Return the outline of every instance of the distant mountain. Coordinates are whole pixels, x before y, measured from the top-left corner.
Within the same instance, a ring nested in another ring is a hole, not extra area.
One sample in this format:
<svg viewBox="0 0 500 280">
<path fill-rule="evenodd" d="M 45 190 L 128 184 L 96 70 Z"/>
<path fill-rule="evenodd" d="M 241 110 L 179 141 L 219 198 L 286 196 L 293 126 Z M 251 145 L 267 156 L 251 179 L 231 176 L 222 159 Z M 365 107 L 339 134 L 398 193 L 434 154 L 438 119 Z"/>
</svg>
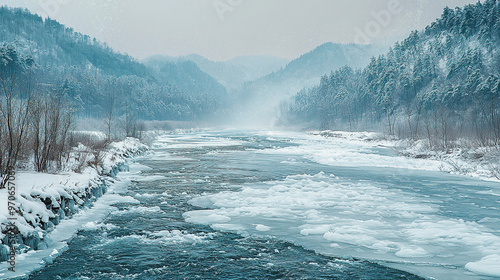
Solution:
<svg viewBox="0 0 500 280">
<path fill-rule="evenodd" d="M 171 62 L 192 61 L 203 71 L 216 79 L 216 80 L 230 91 L 237 89 L 240 89 L 243 84 L 279 70 L 287 64 L 289 60 L 284 59 L 271 56 L 245 56 L 237 57 L 233 59 L 225 61 L 213 61 L 198 55 L 194 54 L 188 56 L 174 57 L 158 55 L 148 58 L 144 61 L 147 65 L 153 62 Z"/>
<path fill-rule="evenodd" d="M 224 98 L 228 95 L 225 87 L 212 77 L 203 71 L 192 61 L 167 61 L 163 59 L 158 60 L 150 60 L 145 64 L 152 70 L 154 76 L 160 81 L 167 83 L 173 83 L 182 90 L 190 93 L 193 98 L 199 98 L 208 95 L 219 98 Z"/>
<path fill-rule="evenodd" d="M 276 77 L 283 79 L 295 78 L 296 79 L 316 77 L 320 77 L 344 66 L 349 66 L 353 68 L 363 68 L 369 63 L 371 57 L 384 51 L 383 49 L 370 45 L 342 44 L 326 43 L 319 46 L 310 52 L 305 54 L 289 63 L 284 70 L 277 73 L 269 75 L 269 79 Z"/>
<path fill-rule="evenodd" d="M 370 45 L 342 44 L 326 43 L 292 61 L 283 69 L 260 78 L 245 85 L 247 89 L 272 86 L 282 88 L 287 91 L 296 92 L 305 87 L 309 87 L 318 83 L 321 76 L 330 74 L 331 72 L 339 69 L 344 66 L 348 66 L 354 68 L 364 68 L 370 61 L 371 57 L 383 53 L 384 49 L 379 47 Z"/>
<path fill-rule="evenodd" d="M 304 88 L 309 88 L 319 83 L 322 76 L 330 74 L 331 72 L 339 69 L 344 66 L 349 66 L 355 68 L 361 68 L 367 66 L 371 57 L 381 54 L 386 49 L 381 47 L 370 45 L 344 44 L 326 43 L 292 61 L 282 69 L 245 84 L 239 94 L 242 100 L 242 103 L 248 105 L 244 114 L 251 115 L 250 117 L 245 115 L 241 118 L 250 119 L 257 116 L 267 119 L 271 118 L 276 114 L 279 104 L 287 100 L 298 92 Z"/>
</svg>

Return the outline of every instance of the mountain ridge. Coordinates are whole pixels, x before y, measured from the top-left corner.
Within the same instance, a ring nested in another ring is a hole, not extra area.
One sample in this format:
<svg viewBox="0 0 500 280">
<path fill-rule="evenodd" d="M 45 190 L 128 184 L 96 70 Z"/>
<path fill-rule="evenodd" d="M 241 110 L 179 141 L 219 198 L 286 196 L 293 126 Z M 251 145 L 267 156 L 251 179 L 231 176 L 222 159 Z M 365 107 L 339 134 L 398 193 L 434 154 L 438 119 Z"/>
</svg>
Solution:
<svg viewBox="0 0 500 280">
<path fill-rule="evenodd" d="M 203 71 L 214 78 L 230 91 L 238 89 L 246 82 L 252 81 L 268 74 L 274 71 L 277 71 L 286 65 L 289 61 L 285 59 L 267 55 L 254 55 L 240 56 L 224 61 L 214 61 L 197 54 L 189 54 L 191 55 L 181 56 L 155 55 L 142 60 L 147 65 L 156 62 L 165 62 L 176 63 L 184 61 L 192 61 Z"/>
</svg>

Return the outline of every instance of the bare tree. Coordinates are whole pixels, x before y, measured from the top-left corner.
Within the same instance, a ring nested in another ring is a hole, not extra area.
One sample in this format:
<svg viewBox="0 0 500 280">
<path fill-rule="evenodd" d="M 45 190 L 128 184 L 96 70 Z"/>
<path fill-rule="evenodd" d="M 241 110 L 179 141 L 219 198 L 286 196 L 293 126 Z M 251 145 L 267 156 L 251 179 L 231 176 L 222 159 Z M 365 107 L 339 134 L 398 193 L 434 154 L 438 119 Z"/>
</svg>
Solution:
<svg viewBox="0 0 500 280">
<path fill-rule="evenodd" d="M 104 90 L 107 92 L 107 101 L 106 99 L 107 106 L 106 111 L 106 115 L 104 119 L 104 122 L 106 130 L 106 141 L 110 143 L 112 136 L 112 129 L 114 116 L 115 112 L 114 113 L 115 107 L 115 100 L 116 96 L 115 92 L 116 88 L 113 87 L 117 86 L 114 83 Z"/>
<path fill-rule="evenodd" d="M 34 122 L 33 126 L 34 130 L 33 137 L 33 151 L 36 170 L 40 172 L 45 172 L 49 170 L 51 163 L 55 163 L 57 168 L 61 168 L 64 153 L 69 149 L 68 137 L 70 128 L 72 123 L 72 112 L 70 106 L 65 100 L 64 93 L 57 89 L 43 96 L 36 102 L 37 106 L 32 109 L 33 115 L 37 117 Z"/>
<path fill-rule="evenodd" d="M 23 57 L 19 56 L 14 46 L 4 44 L 0 49 L 0 133 L 0 143 L 2 147 L 0 150 L 0 170 L 2 174 L 11 166 L 15 166 L 20 156 L 22 155 L 26 137 L 29 129 L 30 115 L 29 109 L 33 102 L 33 84 L 34 86 L 33 71 L 35 64 L 31 57 Z"/>
</svg>

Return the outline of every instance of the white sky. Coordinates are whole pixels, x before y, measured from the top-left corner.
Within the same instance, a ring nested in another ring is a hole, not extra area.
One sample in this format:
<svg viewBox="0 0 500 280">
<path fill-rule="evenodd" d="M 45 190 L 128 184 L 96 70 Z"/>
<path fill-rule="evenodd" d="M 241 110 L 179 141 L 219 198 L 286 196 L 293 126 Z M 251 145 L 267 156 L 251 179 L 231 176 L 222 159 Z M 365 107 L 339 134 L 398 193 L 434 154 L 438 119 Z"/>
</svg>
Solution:
<svg viewBox="0 0 500 280">
<path fill-rule="evenodd" d="M 196 53 L 213 60 L 224 60 L 243 55 L 260 55 L 264 54 L 293 59 L 325 42 L 347 43 L 356 42 L 364 43 L 378 41 L 393 42 L 405 37 L 412 30 L 423 28 L 439 16 L 445 6 L 455 7 L 477 2 L 477 0 L 0 0 L 0 5 L 25 7 L 38 14 L 51 17 L 81 33 L 87 34 L 107 43 L 117 51 L 125 52 L 139 59 L 156 54 L 163 54 L 175 56 Z M 361 31 L 366 35 L 359 35 Z"/>
</svg>

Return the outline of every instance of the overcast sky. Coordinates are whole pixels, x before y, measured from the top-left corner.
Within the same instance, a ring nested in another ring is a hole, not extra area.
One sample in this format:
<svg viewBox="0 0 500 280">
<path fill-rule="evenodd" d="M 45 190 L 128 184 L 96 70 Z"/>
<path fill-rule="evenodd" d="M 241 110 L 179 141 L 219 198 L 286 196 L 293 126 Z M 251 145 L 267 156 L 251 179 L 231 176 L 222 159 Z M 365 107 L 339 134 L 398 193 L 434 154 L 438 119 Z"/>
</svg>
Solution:
<svg viewBox="0 0 500 280">
<path fill-rule="evenodd" d="M 195 53 L 214 60 L 224 60 L 243 55 L 272 55 L 285 58 L 293 59 L 321 44 L 327 42 L 346 43 L 393 42 L 404 37 L 412 30 L 421 29 L 440 16 L 442 9 L 446 6 L 454 7 L 476 2 L 478 0 L 0 0 L 0 4 L 27 8 L 43 16 L 49 16 L 81 33 L 87 34 L 107 43 L 116 50 L 127 53 L 139 59 L 156 54 L 163 54 L 175 56 Z"/>
</svg>

